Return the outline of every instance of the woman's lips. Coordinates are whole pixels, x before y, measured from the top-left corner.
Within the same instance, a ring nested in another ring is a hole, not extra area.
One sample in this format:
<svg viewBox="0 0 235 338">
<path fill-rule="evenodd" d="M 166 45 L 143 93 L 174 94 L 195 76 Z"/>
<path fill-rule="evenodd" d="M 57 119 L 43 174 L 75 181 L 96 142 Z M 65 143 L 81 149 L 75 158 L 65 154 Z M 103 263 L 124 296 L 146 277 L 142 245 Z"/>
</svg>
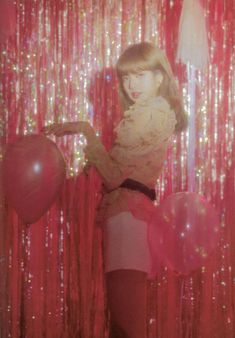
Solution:
<svg viewBox="0 0 235 338">
<path fill-rule="evenodd" d="M 142 93 L 138 92 L 132 92 L 131 94 L 133 98 L 137 99 L 140 95 Z"/>
</svg>

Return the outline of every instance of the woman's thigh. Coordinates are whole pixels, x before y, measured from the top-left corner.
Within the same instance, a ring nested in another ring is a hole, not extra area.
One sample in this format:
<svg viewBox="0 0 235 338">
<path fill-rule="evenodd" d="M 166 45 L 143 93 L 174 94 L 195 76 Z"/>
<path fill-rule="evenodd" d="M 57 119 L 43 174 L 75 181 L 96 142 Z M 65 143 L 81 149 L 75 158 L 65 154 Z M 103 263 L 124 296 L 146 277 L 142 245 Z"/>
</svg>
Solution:
<svg viewBox="0 0 235 338">
<path fill-rule="evenodd" d="M 147 231 L 148 227 L 147 223 L 134 217 L 131 212 L 125 211 L 110 218 L 104 228 L 104 248 L 105 270 L 107 272 L 119 270 L 135 270 L 149 273 L 151 270 L 151 258 L 147 236 Z"/>
</svg>

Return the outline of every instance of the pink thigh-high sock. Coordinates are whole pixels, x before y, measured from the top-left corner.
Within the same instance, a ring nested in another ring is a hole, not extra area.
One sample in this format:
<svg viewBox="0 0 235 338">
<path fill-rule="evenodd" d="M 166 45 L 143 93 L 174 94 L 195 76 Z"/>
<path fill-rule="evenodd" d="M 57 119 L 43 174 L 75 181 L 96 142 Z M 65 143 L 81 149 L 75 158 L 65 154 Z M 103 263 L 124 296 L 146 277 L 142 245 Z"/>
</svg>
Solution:
<svg viewBox="0 0 235 338">
<path fill-rule="evenodd" d="M 146 313 L 147 307 L 146 300 L 147 274 L 144 272 L 133 270 L 117 270 L 106 273 L 107 293 L 108 304 L 111 318 L 110 331 L 110 338 L 146 338 Z"/>
</svg>

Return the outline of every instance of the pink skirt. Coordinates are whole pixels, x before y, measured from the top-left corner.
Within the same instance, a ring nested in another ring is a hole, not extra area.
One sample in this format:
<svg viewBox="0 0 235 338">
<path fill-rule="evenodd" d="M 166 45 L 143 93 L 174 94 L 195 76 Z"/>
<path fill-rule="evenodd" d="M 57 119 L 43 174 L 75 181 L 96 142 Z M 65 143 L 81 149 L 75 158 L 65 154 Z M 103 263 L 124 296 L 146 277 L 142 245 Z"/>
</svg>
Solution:
<svg viewBox="0 0 235 338">
<path fill-rule="evenodd" d="M 135 218 L 130 211 L 125 211 L 109 218 L 104 228 L 104 250 L 105 272 L 121 269 L 129 269 L 142 271 L 150 274 L 152 265 L 151 262 L 151 258 L 147 236 L 148 225 L 145 221 Z"/>
</svg>

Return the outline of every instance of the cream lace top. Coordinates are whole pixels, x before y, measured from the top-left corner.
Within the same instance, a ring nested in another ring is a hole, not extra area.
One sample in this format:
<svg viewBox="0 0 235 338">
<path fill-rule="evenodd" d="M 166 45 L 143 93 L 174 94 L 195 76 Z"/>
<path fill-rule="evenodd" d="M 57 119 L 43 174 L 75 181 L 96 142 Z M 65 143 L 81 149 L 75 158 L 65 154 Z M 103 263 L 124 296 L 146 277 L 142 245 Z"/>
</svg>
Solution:
<svg viewBox="0 0 235 338">
<path fill-rule="evenodd" d="M 144 209 L 139 217 L 145 219 L 148 212 L 148 205 L 153 203 L 144 194 L 124 188 L 118 188 L 121 183 L 127 178 L 131 178 L 140 182 L 151 188 L 154 188 L 165 158 L 168 142 L 174 132 L 176 121 L 175 114 L 165 99 L 159 96 L 159 97 L 135 103 L 128 111 L 124 112 L 123 118 L 115 129 L 116 137 L 114 144 L 109 153 L 100 141 L 98 137 L 94 138 L 87 143 L 86 152 L 88 161 L 95 166 L 102 178 L 105 186 L 109 192 L 104 195 L 100 208 L 99 219 L 105 219 L 122 211 L 130 210 L 135 214 L 140 211 L 139 208 Z"/>
</svg>

